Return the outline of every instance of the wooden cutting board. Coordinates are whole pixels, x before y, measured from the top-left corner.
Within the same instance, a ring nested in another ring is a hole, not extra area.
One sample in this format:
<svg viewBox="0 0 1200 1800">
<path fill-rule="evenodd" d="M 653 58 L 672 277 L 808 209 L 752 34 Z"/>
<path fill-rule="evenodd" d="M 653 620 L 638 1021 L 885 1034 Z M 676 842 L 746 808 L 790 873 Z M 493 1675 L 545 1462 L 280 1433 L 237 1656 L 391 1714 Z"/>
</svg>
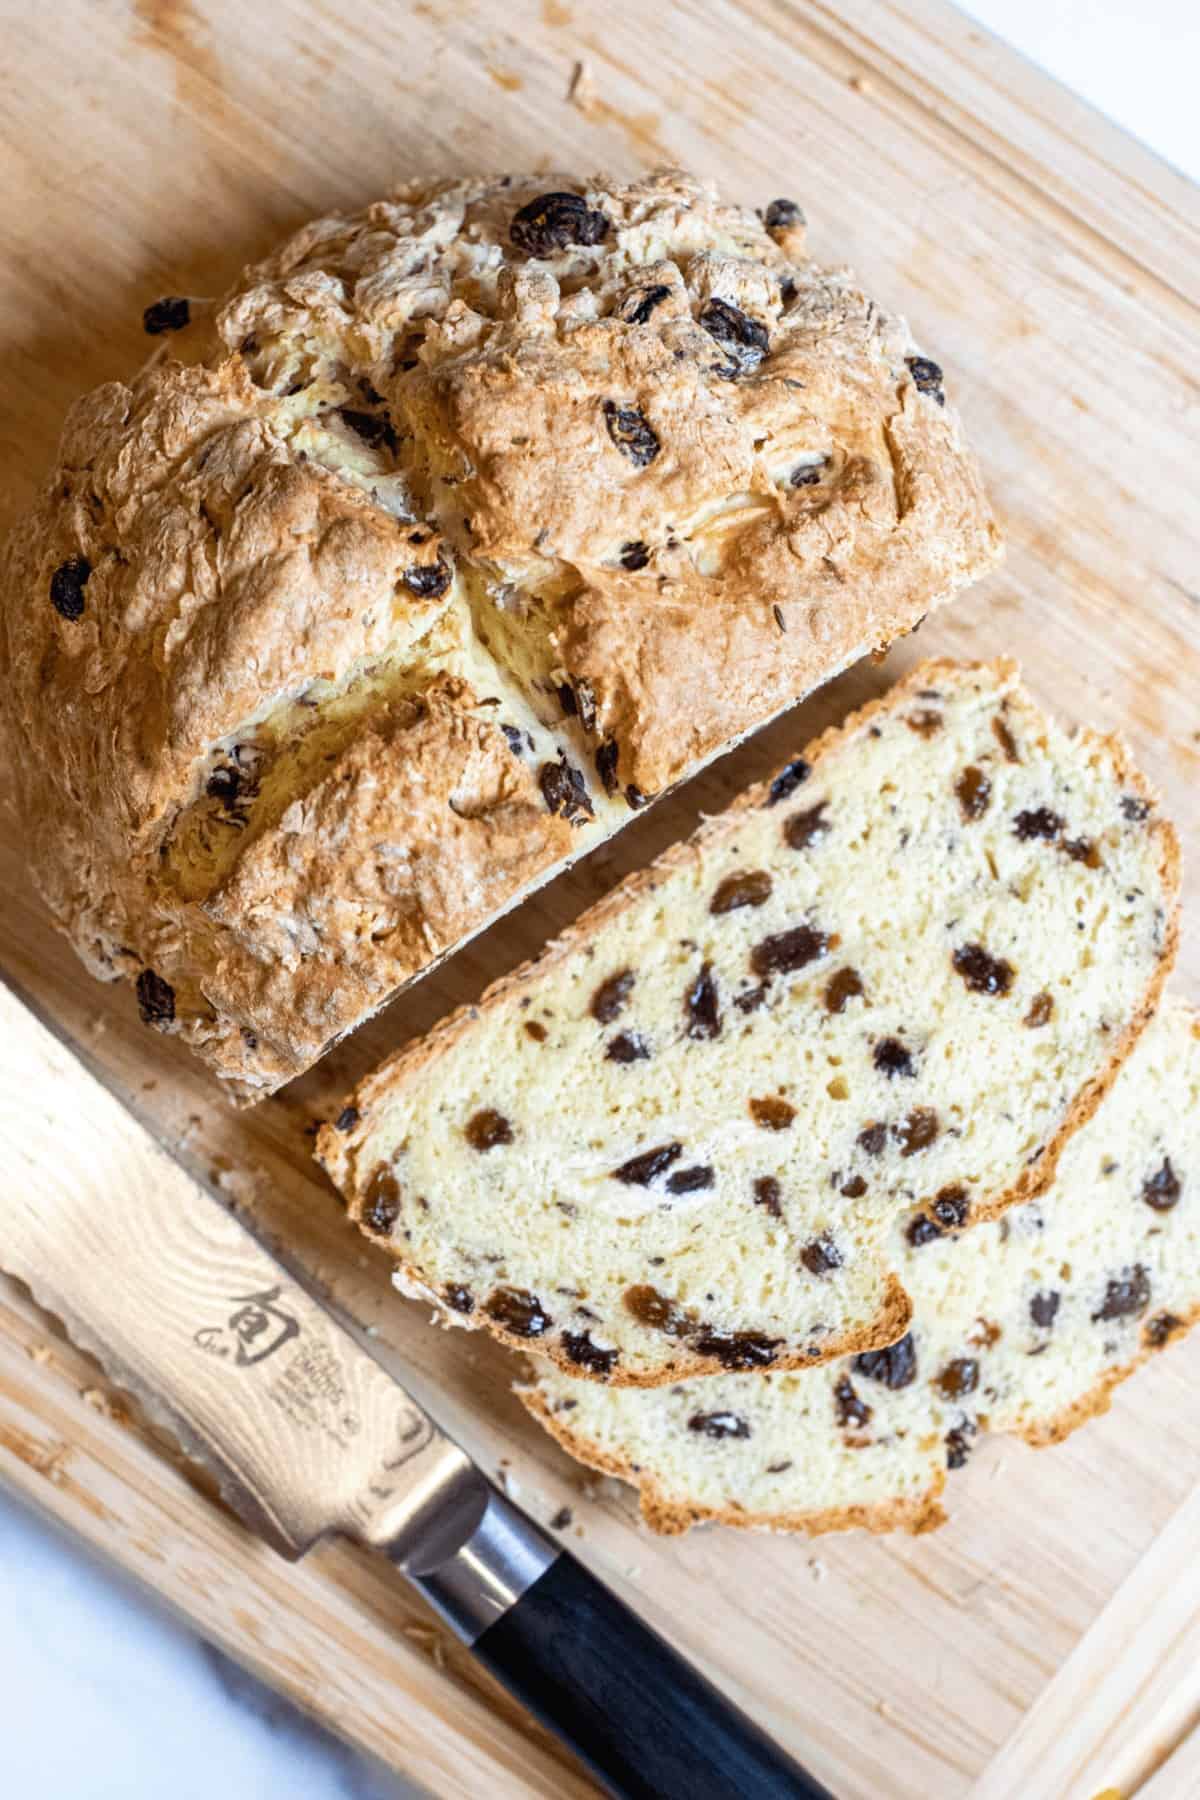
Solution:
<svg viewBox="0 0 1200 1800">
<path fill-rule="evenodd" d="M 161 292 L 210 292 L 308 214 L 375 196 L 398 174 L 526 165 L 631 170 L 648 161 L 683 160 L 754 204 L 790 193 L 808 208 L 817 256 L 852 262 L 870 291 L 903 310 L 949 374 L 1009 533 L 1008 566 L 921 633 L 921 652 L 1019 653 L 1035 692 L 1068 718 L 1123 728 L 1196 851 L 1200 761 L 1200 513 L 1195 500 L 1200 414 L 1200 206 L 1192 186 L 946 5 L 780 0 L 506 0 L 506 5 L 127 0 L 13 1 L 0 76 L 0 329 L 7 386 L 0 435 L 3 521 L 27 501 L 76 392 L 134 367 L 144 351 L 139 312 Z M 527 955 L 616 879 L 913 661 L 911 643 L 880 668 L 860 667 L 649 814 L 437 973 L 285 1094 L 237 1116 L 187 1057 L 140 1027 L 129 991 L 94 986 L 49 927 L 25 879 L 12 805 L 0 808 L 0 968 L 25 988 L 184 1161 L 291 1246 L 491 1470 L 502 1469 L 538 1518 L 572 1507 L 571 1546 L 655 1618 L 847 1800 L 960 1800 L 1200 1474 L 1200 1338 L 1174 1350 L 1118 1396 L 1113 1412 L 1052 1454 L 988 1442 L 951 1484 L 952 1524 L 923 1541 L 779 1540 L 715 1531 L 661 1544 L 639 1530 L 630 1498 L 612 1483 L 588 1484 L 510 1398 L 511 1362 L 477 1337 L 436 1333 L 388 1288 L 383 1261 L 353 1234 L 309 1159 L 311 1126 L 373 1060 Z M 153 1587 L 213 1638 L 345 1734 L 443 1796 L 578 1796 L 592 1790 L 365 1557 L 333 1546 L 293 1570 L 253 1543 L 14 1288 L 0 1289 L 0 1476 Z M 1200 999 L 1200 930 L 1186 937 L 1176 985 Z M 588 105 L 567 99 L 576 63 L 586 64 Z"/>
</svg>

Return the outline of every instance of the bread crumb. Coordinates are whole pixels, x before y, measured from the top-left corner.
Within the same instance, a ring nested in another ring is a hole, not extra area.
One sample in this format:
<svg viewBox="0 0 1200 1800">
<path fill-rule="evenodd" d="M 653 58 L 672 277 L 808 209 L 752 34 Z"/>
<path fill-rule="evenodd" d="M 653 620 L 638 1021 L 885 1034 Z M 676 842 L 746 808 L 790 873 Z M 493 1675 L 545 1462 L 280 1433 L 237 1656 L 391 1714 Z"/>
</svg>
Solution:
<svg viewBox="0 0 1200 1800">
<path fill-rule="evenodd" d="M 559 1508 L 550 1520 L 550 1528 L 557 1531 L 567 1530 L 573 1522 L 573 1514 L 569 1506 L 564 1505 Z"/>
<path fill-rule="evenodd" d="M 103 1391 L 96 1386 L 81 1390 L 81 1397 L 85 1403 L 95 1411 L 107 1414 L 109 1410 L 107 1399 Z"/>
<path fill-rule="evenodd" d="M 585 60 L 580 59 L 575 63 L 570 80 L 567 93 L 567 101 L 573 105 L 586 117 L 594 117 L 597 109 L 597 98 L 594 77 L 590 64 Z"/>
<path fill-rule="evenodd" d="M 809 1557 L 807 1565 L 813 1582 L 818 1584 L 826 1580 L 828 1575 L 828 1567 L 820 1557 Z"/>
<path fill-rule="evenodd" d="M 868 78 L 864 75 L 856 73 L 849 78 L 849 86 L 856 92 L 867 94 L 872 91 L 872 86 Z"/>
<path fill-rule="evenodd" d="M 30 1359 L 40 1366 L 44 1366 L 50 1363 L 52 1356 L 51 1348 L 46 1343 L 38 1343 L 27 1346 L 27 1354 Z"/>
</svg>

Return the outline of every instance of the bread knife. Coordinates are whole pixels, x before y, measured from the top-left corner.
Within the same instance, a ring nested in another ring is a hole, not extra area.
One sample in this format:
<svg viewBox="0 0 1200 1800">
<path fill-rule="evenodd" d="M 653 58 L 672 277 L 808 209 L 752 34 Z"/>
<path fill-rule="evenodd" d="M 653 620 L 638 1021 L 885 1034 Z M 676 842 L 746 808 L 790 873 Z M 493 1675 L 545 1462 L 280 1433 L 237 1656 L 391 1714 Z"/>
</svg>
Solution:
<svg viewBox="0 0 1200 1800">
<path fill-rule="evenodd" d="M 609 1793 L 638 1800 L 828 1800 L 833 1797 L 658 1634 L 498 1489 L 285 1261 L 273 1254 L 223 1202 L 192 1177 L 9 989 L 0 984 L 0 1131 L 4 1176 L 0 1213 L 0 1262 L 193 1458 L 207 1466 L 242 1522 L 285 1558 L 296 1560 L 329 1535 L 342 1535 L 389 1561 L 503 1685 L 570 1748 Z"/>
</svg>

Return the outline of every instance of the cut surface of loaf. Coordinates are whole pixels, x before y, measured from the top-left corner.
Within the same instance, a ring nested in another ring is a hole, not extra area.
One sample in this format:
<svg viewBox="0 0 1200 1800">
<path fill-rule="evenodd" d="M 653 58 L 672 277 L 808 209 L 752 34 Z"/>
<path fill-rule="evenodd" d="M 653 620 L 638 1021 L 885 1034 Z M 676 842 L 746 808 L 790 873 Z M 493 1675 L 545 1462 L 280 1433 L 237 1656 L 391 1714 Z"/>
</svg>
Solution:
<svg viewBox="0 0 1200 1800">
<path fill-rule="evenodd" d="M 1170 999 L 1138 1043 L 1094 1117 L 1066 1145 L 1054 1183 L 1043 1196 L 964 1232 L 941 1235 L 924 1214 L 913 1214 L 897 1236 L 897 1261 L 915 1308 L 907 1337 L 885 1350 L 809 1372 L 689 1382 L 649 1392 L 603 1390 L 539 1362 L 536 1382 L 520 1391 L 529 1410 L 579 1459 L 637 1485 L 645 1518 L 657 1530 L 676 1533 L 701 1520 L 812 1533 L 852 1528 L 919 1530 L 940 1523 L 946 1471 L 963 1465 L 980 1431 L 1013 1433 L 1036 1445 L 1053 1443 L 1108 1405 L 1110 1390 L 1150 1354 L 1180 1336 L 1200 1311 L 1200 1021 L 1192 1010 Z"/>
<path fill-rule="evenodd" d="M 358 214 L 310 223 L 212 309 L 181 301 L 150 309 L 148 330 L 194 320 L 133 383 L 102 386 L 71 410 L 52 477 L 9 545 L 0 579 L 0 669 L 31 864 L 55 917 L 95 974 L 134 981 L 145 1021 L 188 1040 L 244 1100 L 266 1093 L 304 1068 L 417 974 L 705 760 L 871 649 L 887 644 L 996 559 L 999 540 L 937 366 L 847 278 L 808 261 L 798 209 L 778 203 L 763 220 L 678 171 L 622 183 L 545 176 L 407 184 Z"/>
<path fill-rule="evenodd" d="M 1119 743 L 1054 726 L 1020 685 L 1015 667 L 929 663 L 592 909 L 542 956 L 382 1066 L 318 1140 L 318 1154 L 363 1226 L 400 1261 L 397 1285 L 432 1299 L 449 1318 L 536 1350 L 591 1379 L 646 1386 L 728 1369 L 804 1366 L 899 1337 L 910 1309 L 885 1247 L 894 1217 L 915 1205 L 962 1225 L 1040 1192 L 1065 1137 L 1090 1111 L 1154 1005 L 1175 949 L 1176 841 Z"/>
</svg>

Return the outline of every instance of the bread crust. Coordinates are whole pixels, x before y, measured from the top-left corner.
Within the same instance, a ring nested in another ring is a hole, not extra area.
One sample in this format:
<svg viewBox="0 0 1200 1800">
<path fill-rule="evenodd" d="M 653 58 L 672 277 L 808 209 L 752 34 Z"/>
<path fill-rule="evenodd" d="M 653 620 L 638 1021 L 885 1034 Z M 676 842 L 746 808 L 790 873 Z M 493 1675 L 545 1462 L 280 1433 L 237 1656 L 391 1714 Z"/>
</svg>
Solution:
<svg viewBox="0 0 1200 1800">
<path fill-rule="evenodd" d="M 350 1216 L 399 1264 L 397 1286 L 425 1298 L 455 1324 L 484 1329 L 512 1348 L 528 1352 L 528 1341 L 513 1335 L 478 1307 L 468 1314 L 450 1315 L 394 1242 L 372 1235 L 363 1223 L 364 1192 L 369 1172 L 358 1169 L 358 1155 L 370 1138 L 372 1113 L 383 1099 L 455 1046 L 481 1015 L 518 1002 L 524 989 L 554 967 L 587 951 L 613 919 L 648 893 L 672 870 L 703 854 L 707 841 L 725 830 L 728 819 L 765 803 L 771 784 L 769 778 L 738 796 L 724 812 L 703 823 L 689 839 L 670 847 L 646 868 L 633 872 L 527 963 L 492 984 L 477 1003 L 457 1008 L 421 1039 L 401 1048 L 367 1076 L 347 1099 L 345 1113 L 356 1121 L 345 1131 L 327 1122 L 317 1134 L 314 1155 L 347 1199 Z M 1179 845 L 1172 825 L 1156 813 L 1146 824 L 1157 842 L 1163 884 L 1173 901 L 1162 930 L 1162 947 L 1142 1003 L 1126 1029 L 1118 1035 L 1103 1069 L 1078 1094 L 1055 1132 L 1007 1190 L 973 1207 L 973 1222 L 996 1217 L 1010 1207 L 1037 1197 L 1051 1184 L 1064 1144 L 1093 1114 L 1155 1010 L 1178 947 Z M 820 735 L 801 754 L 812 769 L 882 712 L 901 709 L 917 691 L 990 670 L 1010 686 L 1019 680 L 1019 665 L 1011 658 L 987 664 L 932 659 L 915 667 L 901 682 Z M 911 1318 L 911 1305 L 901 1282 L 892 1274 L 886 1301 L 874 1323 L 859 1332 L 828 1340 L 818 1356 L 783 1355 L 770 1366 L 778 1371 L 809 1367 L 891 1343 L 903 1335 Z M 719 1363 L 687 1355 L 682 1349 L 678 1359 L 651 1378 L 618 1366 L 606 1377 L 611 1386 L 647 1387 L 719 1372 Z M 1078 737 L 1114 759 L 1125 788 L 1153 808 L 1157 796 L 1132 763 L 1121 739 L 1081 730 Z M 553 1343 L 540 1352 L 571 1375 L 585 1374 Z"/>
<path fill-rule="evenodd" d="M 774 230 L 684 174 L 664 171 L 628 183 L 543 176 L 408 184 L 356 216 L 316 220 L 242 278 L 221 304 L 192 303 L 194 323 L 130 383 L 107 383 L 71 409 L 54 471 L 8 545 L 0 572 L 0 672 L 9 695 L 6 732 L 35 877 L 57 922 L 96 976 L 152 983 L 167 1004 L 141 1008 L 148 1024 L 186 1039 L 242 1101 L 270 1092 L 517 899 L 650 800 L 868 650 L 887 644 L 998 559 L 999 536 L 935 364 L 844 275 L 807 262 L 797 227 Z M 550 812 L 530 766 L 494 773 L 507 748 L 487 707 L 520 689 L 514 729 L 535 713 L 592 787 L 596 824 Z M 463 814 L 446 782 L 409 779 L 427 752 L 394 728 L 397 708 L 425 699 L 446 733 L 447 761 L 470 730 L 493 774 L 495 806 Z M 364 888 L 357 876 L 380 840 L 346 835 L 345 785 L 395 785 L 413 833 L 392 816 L 387 857 Z M 514 240 L 514 221 L 551 183 L 603 223 L 600 237 Z M 356 682 L 360 714 L 344 719 L 327 768 L 300 740 Z M 248 748 L 264 767 L 260 794 L 242 770 L 240 800 L 226 758 Z M 463 683 L 454 709 L 436 706 L 435 680 L 447 672 Z M 555 690 L 576 696 L 570 720 L 556 716 Z M 64 568 L 63 611 L 48 597 Z M 426 881 L 401 879 L 414 856 Z"/>
</svg>

